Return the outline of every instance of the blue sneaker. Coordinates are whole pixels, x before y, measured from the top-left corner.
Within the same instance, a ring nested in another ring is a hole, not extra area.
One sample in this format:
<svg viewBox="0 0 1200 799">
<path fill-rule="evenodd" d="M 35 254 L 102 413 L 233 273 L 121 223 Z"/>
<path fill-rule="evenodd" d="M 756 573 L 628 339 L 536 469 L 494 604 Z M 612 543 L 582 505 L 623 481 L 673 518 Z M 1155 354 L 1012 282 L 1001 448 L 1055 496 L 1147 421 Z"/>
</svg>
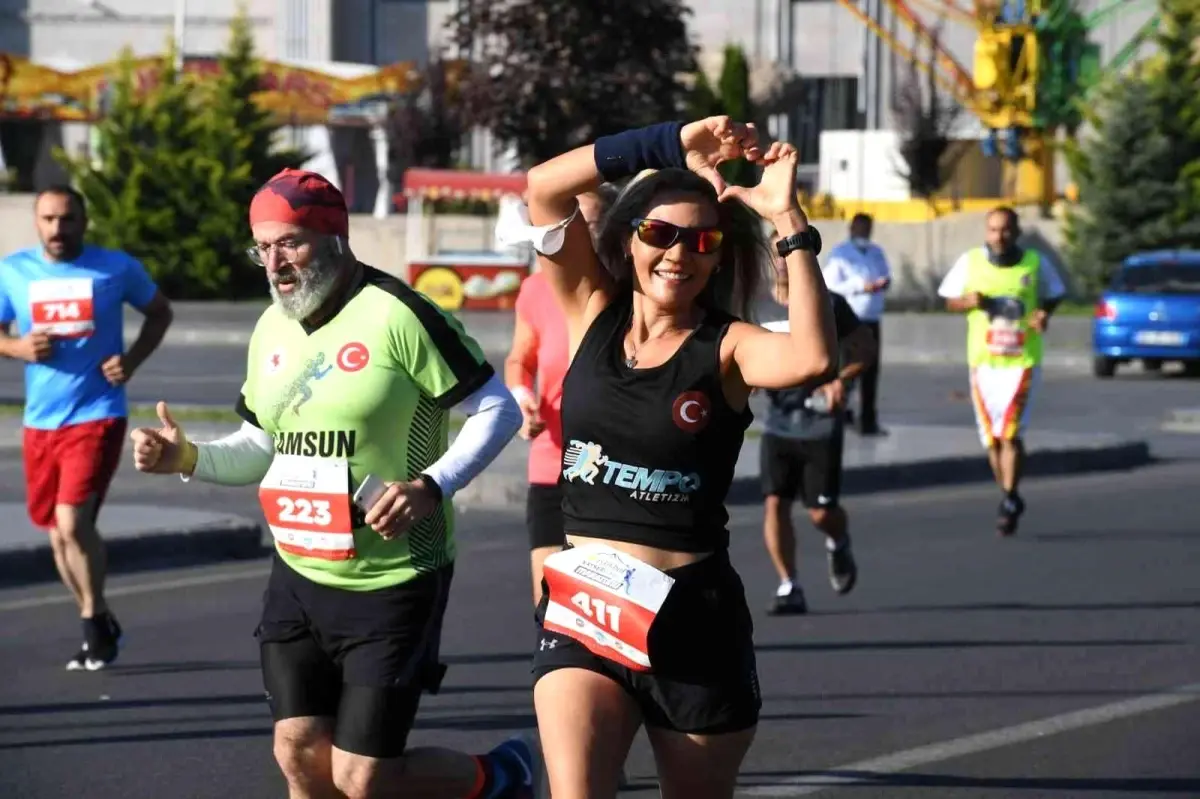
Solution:
<svg viewBox="0 0 1200 799">
<path fill-rule="evenodd" d="M 506 740 L 489 752 L 489 756 L 506 768 L 507 775 L 520 781 L 504 794 L 517 799 L 548 799 L 549 793 L 540 743 L 535 732 Z"/>
</svg>

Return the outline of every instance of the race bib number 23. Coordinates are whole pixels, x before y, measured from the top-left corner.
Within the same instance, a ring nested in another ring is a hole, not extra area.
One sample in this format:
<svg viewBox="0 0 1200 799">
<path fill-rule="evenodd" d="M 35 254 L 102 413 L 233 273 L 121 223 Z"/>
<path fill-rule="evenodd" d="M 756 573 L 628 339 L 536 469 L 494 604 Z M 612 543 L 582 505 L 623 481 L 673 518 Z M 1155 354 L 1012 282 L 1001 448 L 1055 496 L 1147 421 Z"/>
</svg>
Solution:
<svg viewBox="0 0 1200 799">
<path fill-rule="evenodd" d="M 349 493 L 348 465 L 344 459 L 326 459 L 287 455 L 276 455 L 268 472 L 260 486 L 259 498 L 266 521 L 279 548 L 291 554 L 327 560 L 346 560 L 355 558 L 353 526 Z"/>
<path fill-rule="evenodd" d="M 597 655 L 636 671 L 649 672 L 652 668 L 648 644 L 649 631 L 674 583 L 673 578 L 630 555 L 600 545 L 589 545 L 556 552 L 546 559 L 544 569 L 549 598 L 543 622 L 545 629 L 571 637 Z"/>
</svg>

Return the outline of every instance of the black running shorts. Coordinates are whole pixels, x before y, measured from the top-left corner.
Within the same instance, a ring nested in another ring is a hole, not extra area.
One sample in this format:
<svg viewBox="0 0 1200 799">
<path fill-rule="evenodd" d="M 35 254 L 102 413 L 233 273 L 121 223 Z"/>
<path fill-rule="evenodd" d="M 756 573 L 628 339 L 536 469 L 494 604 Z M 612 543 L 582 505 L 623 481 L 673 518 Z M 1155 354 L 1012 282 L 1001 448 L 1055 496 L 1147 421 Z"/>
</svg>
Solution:
<svg viewBox="0 0 1200 799">
<path fill-rule="evenodd" d="M 526 508 L 526 521 L 531 550 L 550 546 L 561 547 L 565 544 L 565 535 L 563 527 L 562 502 L 562 491 L 558 484 L 531 484 L 528 490 Z"/>
<path fill-rule="evenodd" d="M 844 436 L 844 429 L 840 424 L 831 437 L 820 439 L 796 439 L 768 434 L 763 436 L 760 443 L 760 476 L 764 496 L 776 496 L 790 500 L 798 498 L 810 509 L 838 507 L 841 489 Z"/>
<path fill-rule="evenodd" d="M 265 594 L 262 618 L 255 635 L 260 643 L 263 678 L 274 721 L 311 716 L 335 719 L 334 745 L 344 751 L 369 757 L 391 758 L 403 755 L 422 691 L 436 693 L 445 670 L 438 662 L 441 629 L 452 576 L 452 565 L 404 584 L 374 591 L 358 592 L 327 587 L 308 580 L 276 557 Z"/>
<path fill-rule="evenodd" d="M 753 641 L 753 620 L 745 599 L 744 589 L 724 550 L 699 562 L 665 572 L 676 581 L 649 633 L 649 654 L 655 670 L 649 673 L 635 671 L 595 654 L 570 637 L 545 630 L 541 625 L 548 601 L 547 583 L 543 580 L 543 599 L 536 612 L 537 623 L 533 670 L 535 682 L 552 671 L 565 668 L 583 668 L 603 675 L 620 684 L 638 704 L 647 726 L 694 734 L 721 734 L 749 729 L 757 724 L 761 703 Z"/>
</svg>

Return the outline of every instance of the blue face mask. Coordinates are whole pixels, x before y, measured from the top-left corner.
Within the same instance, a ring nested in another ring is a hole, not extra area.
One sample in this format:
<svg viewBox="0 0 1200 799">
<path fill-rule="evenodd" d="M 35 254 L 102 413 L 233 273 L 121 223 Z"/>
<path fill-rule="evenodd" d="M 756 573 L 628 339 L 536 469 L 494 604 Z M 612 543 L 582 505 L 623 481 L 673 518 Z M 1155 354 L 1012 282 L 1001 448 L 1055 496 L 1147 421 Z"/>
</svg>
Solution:
<svg viewBox="0 0 1200 799">
<path fill-rule="evenodd" d="M 866 251 L 870 245 L 870 239 L 865 237 L 852 237 L 851 241 L 855 247 L 861 251 Z"/>
</svg>

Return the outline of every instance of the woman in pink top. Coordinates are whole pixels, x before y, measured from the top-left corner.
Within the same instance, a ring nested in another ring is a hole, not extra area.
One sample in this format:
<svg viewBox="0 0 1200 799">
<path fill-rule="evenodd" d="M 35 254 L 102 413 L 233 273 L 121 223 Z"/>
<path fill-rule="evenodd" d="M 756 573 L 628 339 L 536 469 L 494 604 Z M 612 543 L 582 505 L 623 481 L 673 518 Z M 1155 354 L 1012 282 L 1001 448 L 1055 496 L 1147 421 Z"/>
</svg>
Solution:
<svg viewBox="0 0 1200 799">
<path fill-rule="evenodd" d="M 543 274 L 535 272 L 522 283 L 516 302 L 516 321 L 511 349 L 505 363 L 505 381 L 521 409 L 525 421 L 519 434 L 531 443 L 528 469 L 529 491 L 527 496 L 526 521 L 530 539 L 534 605 L 540 602 L 542 591 L 542 565 L 548 555 L 563 548 L 564 539 L 559 483 L 562 453 L 560 413 L 563 381 L 569 361 L 565 319 Z M 604 185 L 599 193 L 579 196 L 580 210 L 595 236 L 601 218 L 617 194 L 614 188 Z"/>
</svg>

